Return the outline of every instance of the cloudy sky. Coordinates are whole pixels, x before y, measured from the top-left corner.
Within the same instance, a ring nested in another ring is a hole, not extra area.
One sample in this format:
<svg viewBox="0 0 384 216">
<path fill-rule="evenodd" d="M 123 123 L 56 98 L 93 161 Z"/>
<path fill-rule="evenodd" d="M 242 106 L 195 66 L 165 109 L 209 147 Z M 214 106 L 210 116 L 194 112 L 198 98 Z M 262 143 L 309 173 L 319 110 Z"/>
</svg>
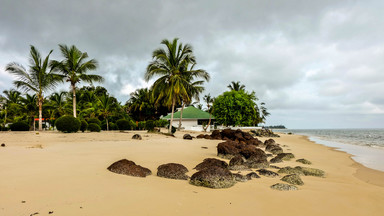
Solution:
<svg viewBox="0 0 384 216">
<path fill-rule="evenodd" d="M 188 43 L 193 46 L 197 61 L 197 67 L 204 69 L 210 73 L 211 81 L 205 85 L 206 89 L 204 93 L 216 96 L 227 90 L 227 85 L 232 81 L 239 81 L 246 86 L 247 90 L 256 92 L 261 101 L 265 102 L 271 114 L 266 125 L 283 124 L 290 128 L 384 128 L 384 0 L 347 1 L 265 0 L 236 1 L 176 0 L 154 1 L 134 0 L 65 0 L 61 1 L 41 0 L 0 0 L 0 91 L 12 88 L 12 77 L 4 69 L 7 63 L 16 62 L 28 66 L 29 45 L 35 45 L 45 57 L 52 48 L 54 50 L 52 58 L 61 59 L 58 44 L 76 45 L 80 49 L 99 61 L 99 69 L 93 72 L 104 76 L 106 80 L 103 84 L 113 95 L 123 102 L 129 99 L 129 94 L 136 89 L 149 86 L 143 79 L 146 67 L 151 58 L 152 50 L 159 48 L 162 38 L 172 39 L 178 37 L 182 43 Z M 60 89 L 68 90 L 69 86 L 65 84 Z"/>
</svg>

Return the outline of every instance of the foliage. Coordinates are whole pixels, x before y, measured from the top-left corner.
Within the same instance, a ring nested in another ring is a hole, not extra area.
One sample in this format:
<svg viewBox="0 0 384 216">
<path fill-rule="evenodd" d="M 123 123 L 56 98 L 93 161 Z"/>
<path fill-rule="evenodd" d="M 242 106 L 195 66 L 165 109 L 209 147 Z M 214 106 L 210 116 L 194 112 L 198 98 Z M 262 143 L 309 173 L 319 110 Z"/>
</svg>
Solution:
<svg viewBox="0 0 384 216">
<path fill-rule="evenodd" d="M 153 120 L 147 120 L 145 125 L 145 129 L 149 131 L 154 131 L 155 123 Z"/>
<path fill-rule="evenodd" d="M 99 125 L 100 127 L 101 125 L 101 121 L 97 118 L 90 118 L 89 120 L 88 118 L 88 122 L 87 120 L 88 124 L 95 123 Z"/>
<path fill-rule="evenodd" d="M 138 123 L 138 129 L 140 130 L 144 130 L 145 129 L 146 121 L 141 121 L 139 122 Z"/>
<path fill-rule="evenodd" d="M 27 123 L 24 121 L 18 121 L 20 122 L 16 122 L 12 124 L 9 126 L 12 132 L 13 131 L 29 131 L 29 127 L 30 128 L 28 124 L 29 123 Z"/>
<path fill-rule="evenodd" d="M 168 124 L 168 120 L 162 119 L 157 120 L 155 122 L 155 126 L 158 127 L 164 127 Z"/>
<path fill-rule="evenodd" d="M 109 130 L 118 130 L 118 128 L 117 124 L 113 123 L 110 123 L 109 128 Z"/>
<path fill-rule="evenodd" d="M 81 124 L 80 129 L 83 133 L 84 132 L 86 131 L 88 127 L 88 123 L 83 119 L 82 121 L 81 119 Z"/>
<path fill-rule="evenodd" d="M 237 91 L 244 91 L 245 89 L 245 85 L 241 85 L 239 81 L 236 82 L 232 81 L 230 85 L 226 86 L 232 91 L 232 90 Z"/>
<path fill-rule="evenodd" d="M 254 92 L 250 93 L 243 91 L 237 91 L 233 90 L 225 92 L 221 95 L 216 98 L 213 105 L 214 109 L 214 113 L 215 119 L 217 123 L 222 124 L 226 126 L 230 125 L 237 126 L 251 126 L 256 125 L 262 121 L 256 102 L 258 100 Z"/>
<path fill-rule="evenodd" d="M 79 120 L 72 116 L 62 116 L 55 121 L 55 125 L 57 129 L 58 130 L 62 132 L 68 133 L 77 132 L 80 128 L 81 124 L 80 120 Z"/>
<path fill-rule="evenodd" d="M 119 130 L 131 130 L 134 126 L 135 128 L 135 123 L 131 120 L 124 119 L 120 119 L 116 121 L 116 124 Z"/>
<path fill-rule="evenodd" d="M 100 132 L 101 130 L 101 128 L 98 124 L 94 123 L 90 123 L 88 126 L 88 130 L 91 132 Z"/>
</svg>

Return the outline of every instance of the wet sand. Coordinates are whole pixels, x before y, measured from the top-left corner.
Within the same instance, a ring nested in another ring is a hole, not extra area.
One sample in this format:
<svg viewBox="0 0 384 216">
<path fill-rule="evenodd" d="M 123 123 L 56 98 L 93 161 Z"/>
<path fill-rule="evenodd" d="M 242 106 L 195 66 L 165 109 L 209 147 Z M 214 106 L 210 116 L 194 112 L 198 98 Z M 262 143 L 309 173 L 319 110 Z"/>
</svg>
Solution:
<svg viewBox="0 0 384 216">
<path fill-rule="evenodd" d="M 212 157 L 216 158 L 216 146 L 221 141 L 195 139 L 191 141 L 182 139 L 183 132 L 177 132 L 176 138 L 142 132 L 143 140 L 131 140 L 133 133 L 112 132 L 64 134 L 57 132 L 42 132 L 38 135 L 32 132 L 1 132 L 0 143 L 5 143 L 7 147 L 0 147 L 0 215 L 7 216 L 30 215 L 37 212 L 41 215 L 88 215 L 92 216 L 111 215 L 117 216 L 122 215 L 381 215 L 384 211 L 384 173 L 364 167 L 351 159 L 351 155 L 310 141 L 305 136 L 285 135 L 274 140 L 283 145 L 284 152 L 293 152 L 297 158 L 304 158 L 312 161 L 313 165 L 302 165 L 294 160 L 274 165 L 279 166 L 306 166 L 322 169 L 327 173 L 326 178 L 322 178 L 306 176 L 302 177 L 305 185 L 299 187 L 299 191 L 276 191 L 269 188 L 273 184 L 281 182 L 278 178 L 263 177 L 239 184 L 227 189 L 212 189 L 193 186 L 186 181 L 161 178 L 156 176 L 156 170 L 159 165 L 170 162 L 181 163 L 190 170 L 189 175 L 194 173 L 193 167 L 205 158 Z M 152 170 L 153 174 L 145 178 L 125 176 L 109 172 L 106 168 L 114 162 L 124 158 L 134 161 L 138 164 Z"/>
</svg>

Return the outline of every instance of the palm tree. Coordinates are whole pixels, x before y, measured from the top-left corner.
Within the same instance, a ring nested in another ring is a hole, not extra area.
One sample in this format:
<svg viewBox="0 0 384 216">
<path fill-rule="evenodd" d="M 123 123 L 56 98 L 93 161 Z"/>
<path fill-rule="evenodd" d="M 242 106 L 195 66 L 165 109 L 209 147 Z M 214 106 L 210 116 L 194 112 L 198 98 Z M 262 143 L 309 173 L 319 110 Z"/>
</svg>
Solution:
<svg viewBox="0 0 384 216">
<path fill-rule="evenodd" d="M 211 111 L 211 105 L 209 104 L 213 104 L 214 100 L 215 99 L 211 97 L 209 93 L 208 95 L 205 95 L 203 99 L 204 101 L 205 102 L 206 102 L 209 114 L 210 114 L 209 119 L 209 121 L 206 127 L 203 128 L 205 132 L 210 125 L 211 123 L 211 118 L 213 110 L 213 106 Z"/>
<path fill-rule="evenodd" d="M 245 90 L 245 85 L 240 85 L 240 82 L 238 81 L 236 82 L 232 81 L 230 85 L 227 86 L 230 90 L 239 91 Z"/>
<path fill-rule="evenodd" d="M 152 117 L 151 115 L 153 115 L 155 110 L 153 103 L 152 91 L 150 89 L 146 88 L 140 88 L 142 89 L 137 89 L 136 91 L 131 93 L 130 96 L 131 96 L 128 102 L 130 112 L 138 115 L 138 119 L 142 121 Z"/>
<path fill-rule="evenodd" d="M 24 113 L 27 113 L 29 119 L 33 121 L 32 122 L 34 130 L 35 130 L 35 116 L 37 111 L 37 99 L 35 94 L 33 95 L 27 94 L 26 93 L 25 98 L 21 97 L 22 107 Z"/>
<path fill-rule="evenodd" d="M 84 81 L 89 83 L 96 82 L 100 82 L 104 80 L 101 76 L 92 74 L 85 74 L 91 70 L 95 70 L 97 67 L 97 61 L 94 59 L 87 61 L 88 55 L 86 52 L 81 52 L 78 48 L 73 45 L 69 47 L 65 45 L 61 44 L 59 46 L 62 54 L 65 60 L 59 61 L 52 61 L 51 65 L 58 68 L 65 77 L 67 82 L 70 82 L 72 91 L 73 107 L 73 116 L 75 117 L 77 116 L 76 107 L 76 84 L 80 82 L 80 81 Z"/>
<path fill-rule="evenodd" d="M 66 100 L 67 92 L 63 91 L 61 92 L 55 92 L 49 97 L 50 101 L 50 106 L 53 108 L 54 112 L 54 116 L 57 117 L 61 116 L 65 114 L 67 110 L 67 105 Z"/>
<path fill-rule="evenodd" d="M 106 121 L 107 131 L 109 130 L 109 126 L 108 117 L 113 113 L 113 109 L 115 104 L 117 101 L 114 97 L 110 97 L 108 94 L 104 94 L 99 97 L 98 98 L 100 107 L 99 111 L 102 116 L 103 116 Z"/>
<path fill-rule="evenodd" d="M 148 65 L 144 80 L 148 81 L 155 76 L 160 76 L 154 83 L 152 87 L 153 91 L 153 95 L 156 95 L 156 102 L 158 102 L 164 98 L 166 106 L 172 107 L 169 131 L 170 134 L 173 121 L 174 110 L 176 103 L 183 99 L 189 100 L 190 96 L 188 90 L 188 86 L 190 82 L 187 77 L 193 78 L 198 77 L 208 77 L 207 73 L 200 70 L 188 70 L 188 65 L 196 63 L 192 52 L 192 48 L 189 44 L 183 45 L 182 43 L 178 44 L 178 38 L 176 38 L 171 42 L 165 38 L 161 43 L 166 46 L 166 49 L 160 48 L 155 50 L 152 56 L 154 60 Z"/>
<path fill-rule="evenodd" d="M 49 66 L 49 57 L 53 50 L 50 51 L 48 55 L 43 61 L 40 54 L 33 45 L 31 46 L 30 55 L 30 59 L 29 72 L 21 65 L 16 63 L 10 63 L 6 66 L 6 70 L 12 74 L 16 75 L 18 80 L 14 81 L 14 85 L 18 88 L 20 88 L 25 91 L 31 91 L 35 92 L 37 97 L 39 109 L 39 131 L 43 130 L 42 129 L 42 111 L 44 96 L 45 91 L 53 89 L 58 83 L 62 81 L 63 77 L 60 75 L 55 73 L 54 68 Z"/>
<path fill-rule="evenodd" d="M 3 91 L 3 95 L 0 95 L 1 103 L 3 110 L 4 117 L 3 126 L 4 127 L 8 120 L 9 112 L 16 112 L 20 108 L 21 96 L 21 92 L 20 92 L 16 90 L 13 89 L 9 90 L 5 90 Z"/>
</svg>

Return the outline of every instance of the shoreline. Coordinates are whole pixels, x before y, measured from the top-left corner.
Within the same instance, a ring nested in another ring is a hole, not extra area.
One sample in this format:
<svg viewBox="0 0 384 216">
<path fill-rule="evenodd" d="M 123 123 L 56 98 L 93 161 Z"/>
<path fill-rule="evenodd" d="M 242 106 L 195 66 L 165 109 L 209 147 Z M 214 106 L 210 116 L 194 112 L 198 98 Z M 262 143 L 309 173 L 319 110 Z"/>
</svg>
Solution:
<svg viewBox="0 0 384 216">
<path fill-rule="evenodd" d="M 114 132 L 65 134 L 57 132 L 40 132 L 38 136 L 32 132 L 10 132 L 0 133 L 0 139 L 6 144 L 6 148 L 0 148 L 0 187 L 2 191 L 0 198 L 0 215 L 8 216 L 21 215 L 29 215 L 37 212 L 41 215 L 48 215 L 48 211 L 54 211 L 53 215 L 91 215 L 95 216 L 108 215 L 216 215 L 253 214 L 257 212 L 263 215 L 311 215 L 315 216 L 326 215 L 381 215 L 384 210 L 384 187 L 379 181 L 384 177 L 384 173 L 367 168 L 351 159 L 347 153 L 308 140 L 307 136 L 297 135 L 284 135 L 274 140 L 282 145 L 285 152 L 291 152 L 297 157 L 290 161 L 273 164 L 280 167 L 291 166 L 306 166 L 320 169 L 326 172 L 326 178 L 303 176 L 304 185 L 296 191 L 275 191 L 269 187 L 276 183 L 283 183 L 280 179 L 283 175 L 277 178 L 262 177 L 242 183 L 236 183 L 233 187 L 225 189 L 212 189 L 191 185 L 187 181 L 166 179 L 156 176 L 156 170 L 159 165 L 172 162 L 182 164 L 188 168 L 189 177 L 196 171 L 192 169 L 205 158 L 215 158 L 229 162 L 217 156 L 216 146 L 221 140 L 207 140 L 203 139 L 183 140 L 182 136 L 186 133 L 196 136 L 199 132 L 176 132 L 176 138 L 140 131 Z M 152 175 L 142 178 L 120 175 L 110 172 L 105 168 L 124 157 L 152 170 Z M 313 165 L 303 165 L 294 160 L 304 158 L 311 161 Z M 136 133 L 141 134 L 143 140 L 132 140 L 131 136 Z M 275 168 L 268 169 L 277 172 Z M 263 141 L 268 138 L 259 138 Z"/>
</svg>

